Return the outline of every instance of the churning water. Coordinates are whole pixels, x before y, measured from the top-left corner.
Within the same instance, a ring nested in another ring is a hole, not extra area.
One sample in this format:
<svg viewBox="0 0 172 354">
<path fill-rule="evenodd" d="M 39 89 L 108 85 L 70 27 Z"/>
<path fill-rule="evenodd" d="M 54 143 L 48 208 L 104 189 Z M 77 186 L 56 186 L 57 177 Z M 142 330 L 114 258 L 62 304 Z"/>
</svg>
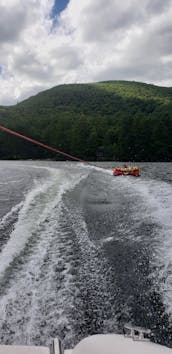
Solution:
<svg viewBox="0 0 172 354">
<path fill-rule="evenodd" d="M 0 178 L 0 252 L 0 331 L 1 343 L 40 344 L 49 344 L 54 337 L 58 335 L 63 339 L 66 347 L 72 346 L 85 336 L 95 333 L 121 333 L 124 323 L 131 322 L 151 329 L 157 342 L 172 346 L 172 176 L 172 164 L 152 163 L 140 164 L 142 174 L 140 178 L 124 177 L 113 177 L 111 171 L 113 163 L 97 163 L 97 167 L 85 166 L 79 163 L 38 161 L 19 162 L 1 161 Z"/>
</svg>

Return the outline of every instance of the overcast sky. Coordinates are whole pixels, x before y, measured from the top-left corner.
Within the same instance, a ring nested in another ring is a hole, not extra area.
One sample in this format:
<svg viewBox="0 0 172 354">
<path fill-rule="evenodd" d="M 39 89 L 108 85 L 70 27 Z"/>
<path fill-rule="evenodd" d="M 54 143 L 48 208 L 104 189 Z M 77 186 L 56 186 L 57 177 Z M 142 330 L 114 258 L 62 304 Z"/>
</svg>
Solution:
<svg viewBox="0 0 172 354">
<path fill-rule="evenodd" d="M 38 92 L 62 83 L 91 82 L 105 80 L 128 80 L 141 81 L 166 86 L 172 86 L 172 0 L 59 0 L 0 0 L 0 104 L 13 104 Z"/>
</svg>

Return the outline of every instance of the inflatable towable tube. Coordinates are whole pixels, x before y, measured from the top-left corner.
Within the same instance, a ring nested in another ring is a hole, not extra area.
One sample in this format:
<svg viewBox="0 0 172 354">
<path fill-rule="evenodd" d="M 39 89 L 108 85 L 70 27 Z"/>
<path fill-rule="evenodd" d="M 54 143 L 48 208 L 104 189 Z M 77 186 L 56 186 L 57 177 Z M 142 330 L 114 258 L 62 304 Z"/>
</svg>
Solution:
<svg viewBox="0 0 172 354">
<path fill-rule="evenodd" d="M 139 170 L 138 166 L 129 166 L 125 165 L 122 167 L 118 167 L 114 168 L 113 173 L 114 176 L 127 175 L 131 175 L 136 177 L 140 176 L 140 168 Z"/>
</svg>

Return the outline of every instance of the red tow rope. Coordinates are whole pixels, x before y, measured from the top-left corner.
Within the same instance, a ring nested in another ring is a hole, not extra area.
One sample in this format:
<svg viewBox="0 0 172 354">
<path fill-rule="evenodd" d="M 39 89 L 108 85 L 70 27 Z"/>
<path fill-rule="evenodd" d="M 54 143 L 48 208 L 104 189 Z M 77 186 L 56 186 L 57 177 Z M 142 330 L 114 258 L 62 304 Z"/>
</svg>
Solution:
<svg viewBox="0 0 172 354">
<path fill-rule="evenodd" d="M 38 141 L 21 134 L 5 127 L 1 125 L 0 126 L 0 130 L 1 130 L 10 134 L 18 137 L 25 140 L 42 147 L 48 150 L 52 151 L 56 153 L 58 153 L 64 156 L 77 161 L 91 165 L 93 165 L 92 164 L 86 161 L 79 158 L 73 156 L 67 153 L 63 152 L 60 150 L 47 145 Z"/>
</svg>

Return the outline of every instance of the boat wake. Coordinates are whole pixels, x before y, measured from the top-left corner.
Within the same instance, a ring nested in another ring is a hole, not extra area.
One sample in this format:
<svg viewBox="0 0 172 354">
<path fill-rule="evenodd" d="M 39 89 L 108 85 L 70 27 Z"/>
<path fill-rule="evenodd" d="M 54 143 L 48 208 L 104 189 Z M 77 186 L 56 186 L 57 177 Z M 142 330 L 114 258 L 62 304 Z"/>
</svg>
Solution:
<svg viewBox="0 0 172 354">
<path fill-rule="evenodd" d="M 93 332 L 110 332 L 116 328 L 116 313 L 114 297 L 114 283 L 112 283 L 110 268 L 96 246 L 89 240 L 89 235 L 82 211 L 70 198 L 70 194 L 83 179 L 87 178 L 89 173 L 88 169 L 75 168 L 75 172 L 72 176 L 70 169 L 63 170 L 49 169 L 50 176 L 43 181 L 35 181 L 35 186 L 25 195 L 25 200 L 15 207 L 2 220 L 0 226 L 7 227 L 13 214 L 18 216 L 7 241 L 3 246 L 1 251 L 0 266 L 0 325 L 1 339 L 2 343 L 29 344 L 49 344 L 52 338 L 60 335 L 63 339 L 65 345 L 75 345 L 79 339 Z"/>
<path fill-rule="evenodd" d="M 31 344 L 49 344 L 54 337 L 61 336 L 66 347 L 72 347 L 81 339 L 89 334 L 119 332 L 126 320 L 132 320 L 139 325 L 157 327 L 160 334 L 156 337 L 161 340 L 162 332 L 158 326 L 164 327 L 164 308 L 160 307 L 161 297 L 168 313 L 172 315 L 172 268 L 172 244 L 171 237 L 172 223 L 171 214 L 172 188 L 170 184 L 162 181 L 141 178 L 136 180 L 129 177 L 114 178 L 110 170 L 97 167 L 66 163 L 59 169 L 30 165 L 30 169 L 46 169 L 46 174 L 36 173 L 40 177 L 34 180 L 34 184 L 25 195 L 24 200 L 12 208 L 0 221 L 1 238 L 0 277 L 0 330 L 2 343 Z M 155 292 L 161 295 L 160 299 L 155 297 Z"/>
<path fill-rule="evenodd" d="M 0 292 L 1 296 L 0 301 L 0 320 L 2 342 L 31 343 L 37 334 L 44 325 L 35 326 L 36 320 L 42 318 L 40 312 L 40 308 L 47 312 L 47 316 L 55 316 L 54 311 L 58 308 L 61 323 L 63 308 L 57 302 L 51 309 L 51 300 L 54 290 L 54 298 L 57 298 L 58 278 L 57 271 L 58 265 L 65 273 L 60 275 L 64 280 L 59 279 L 60 286 L 63 291 L 68 288 L 68 281 L 70 284 L 70 276 L 68 276 L 69 259 L 63 264 L 63 258 L 59 257 L 60 245 L 64 247 L 64 238 L 66 238 L 66 248 L 70 251 L 70 239 L 66 227 L 64 232 L 60 222 L 62 210 L 62 199 L 64 194 L 69 190 L 75 187 L 88 174 L 84 172 L 75 173 L 73 177 L 66 172 L 49 168 L 50 177 L 40 183 L 36 181 L 34 186 L 27 194 L 24 201 L 19 204 L 15 207 L 1 220 L 0 227 L 2 231 L 14 222 L 12 230 L 2 247 L 0 262 L 0 280 L 1 288 Z M 59 301 L 65 301 L 64 296 L 58 294 Z"/>
<path fill-rule="evenodd" d="M 138 235 L 136 232 L 130 232 L 128 237 L 132 237 L 135 242 L 144 240 L 147 246 L 150 247 L 152 256 L 151 263 L 153 271 L 151 276 L 154 280 L 154 284 L 156 289 L 161 292 L 161 295 L 166 308 L 167 313 L 172 317 L 172 240 L 171 236 L 172 232 L 172 220 L 171 216 L 172 194 L 172 185 L 166 182 L 153 180 L 144 180 L 140 179 L 137 183 L 129 178 L 118 181 L 123 189 L 124 193 L 131 197 L 134 197 L 136 201 L 133 205 L 131 213 L 134 227 L 134 229 L 139 228 L 143 230 L 143 234 Z M 152 225 L 151 239 L 149 232 L 147 239 L 145 233 L 146 224 Z"/>
</svg>

